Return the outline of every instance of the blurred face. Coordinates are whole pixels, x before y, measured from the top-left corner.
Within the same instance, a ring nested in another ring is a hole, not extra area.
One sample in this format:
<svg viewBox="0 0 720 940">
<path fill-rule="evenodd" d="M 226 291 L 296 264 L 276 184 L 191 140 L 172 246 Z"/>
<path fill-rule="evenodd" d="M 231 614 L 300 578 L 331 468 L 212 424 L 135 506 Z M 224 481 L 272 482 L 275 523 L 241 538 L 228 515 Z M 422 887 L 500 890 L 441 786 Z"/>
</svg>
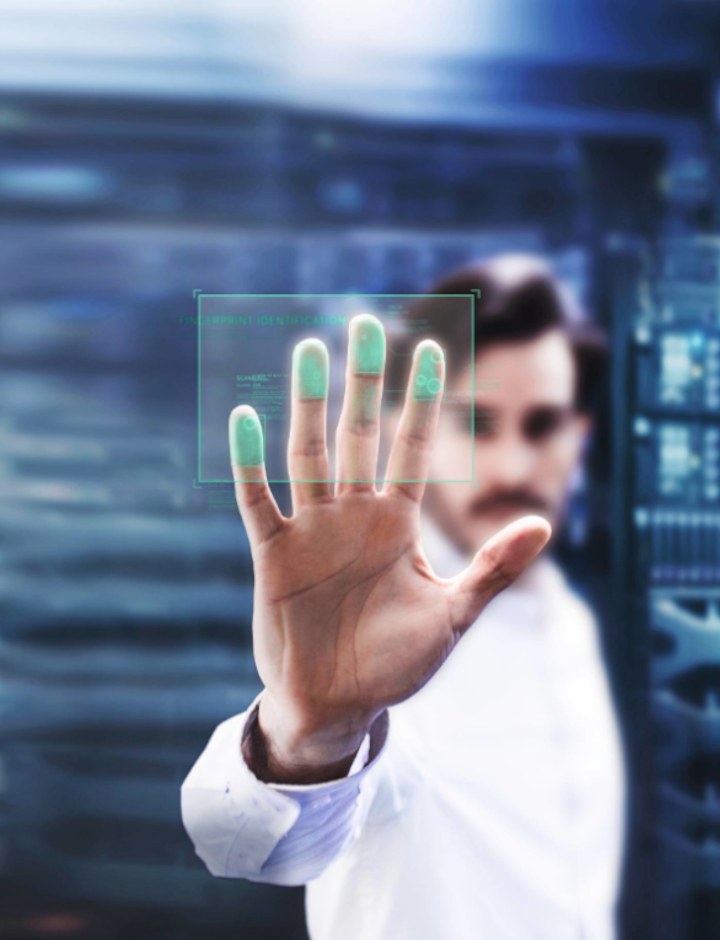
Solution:
<svg viewBox="0 0 720 940">
<path fill-rule="evenodd" d="M 590 420 L 574 410 L 576 365 L 570 344 L 560 330 L 552 330 L 528 342 L 491 345 L 479 351 L 475 363 L 475 432 L 473 440 L 471 417 L 471 363 L 450 383 L 448 408 L 441 419 L 433 455 L 430 479 L 453 479 L 459 466 L 466 466 L 469 446 L 475 449 L 475 483 L 428 483 L 423 506 L 461 550 L 472 553 L 509 522 L 531 513 L 545 517 L 554 527 L 560 518 L 572 472 L 578 462 Z"/>
</svg>

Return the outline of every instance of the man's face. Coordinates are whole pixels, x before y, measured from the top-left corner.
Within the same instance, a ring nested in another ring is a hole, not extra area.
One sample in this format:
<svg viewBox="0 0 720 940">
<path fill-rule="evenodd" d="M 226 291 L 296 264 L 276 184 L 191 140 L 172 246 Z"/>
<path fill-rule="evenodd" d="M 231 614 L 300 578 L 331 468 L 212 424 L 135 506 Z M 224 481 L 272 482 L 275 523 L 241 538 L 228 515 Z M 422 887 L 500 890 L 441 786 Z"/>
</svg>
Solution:
<svg viewBox="0 0 720 940">
<path fill-rule="evenodd" d="M 553 330 L 527 342 L 493 344 L 479 351 L 475 361 L 475 432 L 473 440 L 470 409 L 472 384 L 471 363 L 449 384 L 448 401 L 438 429 L 430 476 L 431 480 L 454 479 L 458 466 L 466 466 L 469 447 L 475 448 L 475 483 L 428 483 L 423 505 L 457 546 L 467 552 L 474 552 L 491 536 L 512 521 L 530 513 L 544 516 L 554 527 L 561 513 L 571 475 L 579 458 L 590 420 L 574 410 L 576 365 L 569 342 L 561 331 Z"/>
</svg>

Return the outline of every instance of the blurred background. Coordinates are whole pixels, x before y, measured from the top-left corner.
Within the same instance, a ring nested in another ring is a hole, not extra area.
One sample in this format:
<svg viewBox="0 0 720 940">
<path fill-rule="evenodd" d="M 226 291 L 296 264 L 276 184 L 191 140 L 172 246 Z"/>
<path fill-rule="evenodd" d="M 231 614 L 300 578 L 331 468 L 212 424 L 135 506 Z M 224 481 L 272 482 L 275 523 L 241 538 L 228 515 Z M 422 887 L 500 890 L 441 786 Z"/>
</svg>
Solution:
<svg viewBox="0 0 720 940">
<path fill-rule="evenodd" d="M 506 250 L 538 252 L 574 287 L 612 339 L 613 357 L 590 461 L 577 485 L 559 555 L 573 581 L 598 612 L 632 768 L 631 830 L 621 914 L 624 938 L 706 940 L 720 931 L 720 237 L 720 4 L 712 0 L 446 0 L 442 3 L 367 0 L 207 1 L 0 0 L 0 937 L 304 939 L 303 891 L 213 879 L 194 855 L 179 814 L 179 786 L 217 722 L 244 709 L 259 689 L 250 648 L 251 564 L 230 487 L 197 482 L 197 292 L 419 292 L 463 261 Z"/>
</svg>

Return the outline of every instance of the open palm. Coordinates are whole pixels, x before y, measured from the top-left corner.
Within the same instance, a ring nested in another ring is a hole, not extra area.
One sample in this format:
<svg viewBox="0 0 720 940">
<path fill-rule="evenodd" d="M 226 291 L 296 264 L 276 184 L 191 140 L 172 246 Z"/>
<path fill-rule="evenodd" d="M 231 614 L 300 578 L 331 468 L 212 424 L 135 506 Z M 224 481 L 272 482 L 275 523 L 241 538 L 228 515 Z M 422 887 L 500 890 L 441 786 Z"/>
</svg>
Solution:
<svg viewBox="0 0 720 940">
<path fill-rule="evenodd" d="M 548 522 L 532 516 L 513 523 L 483 546 L 465 571 L 453 579 L 438 578 L 424 555 L 419 534 L 419 514 L 444 387 L 445 365 L 441 348 L 433 340 L 423 340 L 414 350 L 407 394 L 381 490 L 376 485 L 380 411 L 386 342 L 380 320 L 364 313 L 351 320 L 344 401 L 337 432 L 335 485 L 331 488 L 326 437 L 328 353 L 319 339 L 297 344 L 293 357 L 292 408 L 288 455 L 294 515 L 288 519 L 281 514 L 266 481 L 261 426 L 253 409 L 242 404 L 230 416 L 230 439 L 238 505 L 250 539 L 255 577 L 253 640 L 256 663 L 264 686 L 260 723 L 288 765 L 301 754 L 329 765 L 353 753 L 372 722 L 389 706 L 409 698 L 434 674 L 490 599 L 515 579 L 549 539 Z"/>
</svg>

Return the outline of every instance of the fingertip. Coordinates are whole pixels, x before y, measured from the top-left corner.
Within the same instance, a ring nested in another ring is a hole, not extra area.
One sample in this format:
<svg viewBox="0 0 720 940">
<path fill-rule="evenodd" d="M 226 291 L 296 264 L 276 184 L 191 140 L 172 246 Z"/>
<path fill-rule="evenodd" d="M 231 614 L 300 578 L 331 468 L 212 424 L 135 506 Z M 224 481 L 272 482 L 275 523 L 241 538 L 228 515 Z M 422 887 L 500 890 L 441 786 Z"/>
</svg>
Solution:
<svg viewBox="0 0 720 940">
<path fill-rule="evenodd" d="M 480 551 L 484 556 L 512 569 L 517 565 L 523 567 L 547 545 L 553 530 L 547 519 L 538 515 L 527 515 L 510 523 L 490 538 L 483 546 Z"/>
<path fill-rule="evenodd" d="M 436 362 L 440 362 L 444 357 L 444 352 L 437 340 L 428 337 L 423 339 L 416 344 L 415 349 L 415 353 L 417 354 L 424 349 L 429 348 L 437 354 Z"/>
<path fill-rule="evenodd" d="M 248 404 L 241 404 L 234 407 L 231 411 L 229 417 L 229 423 L 232 425 L 238 421 L 245 417 L 253 417 L 257 418 L 257 414 L 254 408 Z"/>
<path fill-rule="evenodd" d="M 545 542 L 549 540 L 552 534 L 552 527 L 550 523 L 546 518 L 539 515 L 532 514 L 521 518 L 512 524 L 520 529 L 540 535 L 543 535 Z"/>
<path fill-rule="evenodd" d="M 411 379 L 413 398 L 417 400 L 436 401 L 442 397 L 444 386 L 444 352 L 441 346 L 433 339 L 427 338 L 417 344 L 414 351 L 414 361 Z"/>
<path fill-rule="evenodd" d="M 535 514 L 528 514 L 517 519 L 507 524 L 501 531 L 506 532 L 510 530 L 519 532 L 527 530 L 537 531 L 541 530 L 545 532 L 549 535 L 552 531 L 551 524 L 545 517 Z"/>
<path fill-rule="evenodd" d="M 351 319 L 349 333 L 350 353 L 349 362 L 353 374 L 381 375 L 384 370 L 386 350 L 386 340 L 384 327 L 382 321 L 372 313 L 359 313 Z"/>
<path fill-rule="evenodd" d="M 229 416 L 229 440 L 232 465 L 240 467 L 254 467 L 261 466 L 264 462 L 264 445 L 262 425 L 254 408 L 246 404 L 234 407 Z"/>
<path fill-rule="evenodd" d="M 538 515 L 529 515 L 519 519 L 508 525 L 504 531 L 506 537 L 510 536 L 511 540 L 519 551 L 532 557 L 538 554 L 548 543 L 552 534 L 552 527 L 547 519 Z"/>
<path fill-rule="evenodd" d="M 352 316 L 349 325 L 351 327 L 367 324 L 373 324 L 384 330 L 383 322 L 375 315 L 367 311 L 363 311 Z"/>
<path fill-rule="evenodd" d="M 324 399 L 328 397 L 329 374 L 329 354 L 325 344 L 320 338 L 310 337 L 302 340 L 296 344 L 293 351 L 292 374 L 292 394 L 295 399 Z"/>
<path fill-rule="evenodd" d="M 328 349 L 326 344 L 321 338 L 315 337 L 307 337 L 297 342 L 293 351 L 295 357 L 303 353 L 316 353 L 322 356 L 328 356 Z"/>
</svg>

